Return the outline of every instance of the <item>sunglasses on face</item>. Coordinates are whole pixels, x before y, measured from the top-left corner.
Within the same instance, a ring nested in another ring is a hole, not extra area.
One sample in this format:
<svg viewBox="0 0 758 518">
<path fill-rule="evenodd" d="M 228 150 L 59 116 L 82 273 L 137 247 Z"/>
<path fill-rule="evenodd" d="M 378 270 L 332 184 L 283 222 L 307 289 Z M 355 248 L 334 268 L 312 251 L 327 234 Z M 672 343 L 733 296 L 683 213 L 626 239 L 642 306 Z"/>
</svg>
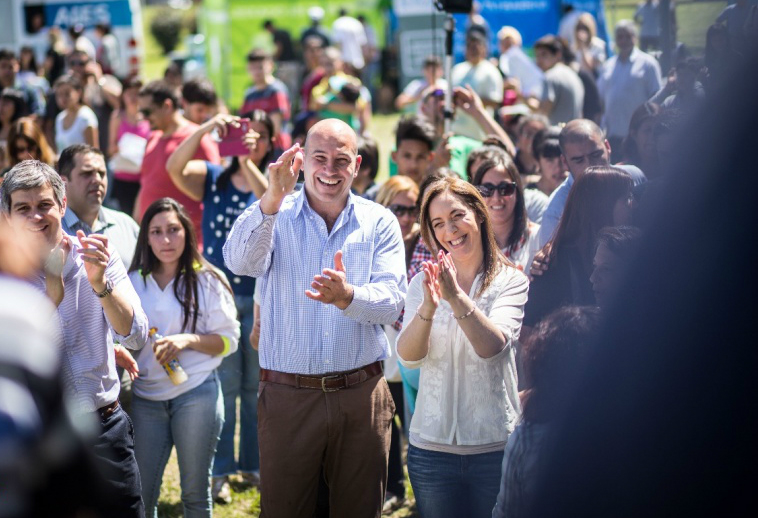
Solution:
<svg viewBox="0 0 758 518">
<path fill-rule="evenodd" d="M 486 198 L 493 196 L 496 190 L 502 197 L 512 196 L 516 191 L 517 187 L 515 182 L 509 182 L 503 181 L 496 185 L 491 183 L 486 183 L 480 184 L 477 188 L 482 196 Z"/>
<path fill-rule="evenodd" d="M 391 212 L 398 218 L 406 216 L 411 216 L 416 217 L 418 213 L 416 205 L 409 206 L 397 204 L 393 204 L 388 207 Z"/>
<path fill-rule="evenodd" d="M 70 65 L 73 67 L 82 67 L 87 65 L 88 63 L 88 61 L 76 60 L 74 60 L 70 62 Z"/>
<path fill-rule="evenodd" d="M 151 108 L 142 108 L 144 109 L 140 109 L 139 111 L 142 115 L 144 118 L 148 118 L 152 115 L 153 111 Z"/>
</svg>

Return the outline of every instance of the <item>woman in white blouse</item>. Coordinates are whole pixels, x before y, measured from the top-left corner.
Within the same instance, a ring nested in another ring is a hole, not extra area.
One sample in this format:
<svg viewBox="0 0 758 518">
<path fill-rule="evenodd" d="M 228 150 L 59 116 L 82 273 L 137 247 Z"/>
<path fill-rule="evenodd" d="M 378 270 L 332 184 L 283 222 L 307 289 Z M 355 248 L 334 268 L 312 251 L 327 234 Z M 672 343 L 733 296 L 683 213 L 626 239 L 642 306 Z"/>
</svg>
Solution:
<svg viewBox="0 0 758 518">
<path fill-rule="evenodd" d="M 522 271 L 528 269 L 539 247 L 538 233 L 540 226 L 528 219 L 522 178 L 514 162 L 507 153 L 493 153 L 493 158 L 484 160 L 473 174 L 472 183 L 479 191 L 485 202 L 498 246 L 506 257 Z"/>
<path fill-rule="evenodd" d="M 484 200 L 474 186 L 458 178 L 444 178 L 431 185 L 424 196 L 421 212 L 421 230 L 424 240 L 437 255 L 437 261 L 423 263 L 424 275 L 418 275 L 411 281 L 406 299 L 404 324 L 397 343 L 398 360 L 408 368 L 421 368 L 417 407 L 411 422 L 408 470 L 421 517 L 490 517 L 499 490 L 500 470 L 506 440 L 513 429 L 520 411 L 517 387 L 514 344 L 519 334 L 528 288 L 527 277 L 507 261 L 498 247 Z"/>
<path fill-rule="evenodd" d="M 237 349 L 240 332 L 232 291 L 223 273 L 212 267 L 199 253 L 192 223 L 183 207 L 170 197 L 153 202 L 143 217 L 134 258 L 130 271 L 130 278 L 141 300 L 150 324 L 163 337 L 137 353 L 139 376 L 133 383 L 132 417 L 135 431 L 135 452 L 141 476 L 143 499 L 147 516 L 157 516 L 157 506 L 163 472 L 173 446 L 177 449 L 185 517 L 209 517 L 213 514 L 210 490 L 211 465 L 224 418 L 222 394 L 216 371 L 223 358 Z M 162 366 L 177 359 L 189 379 L 179 384 L 174 384 Z"/>
<path fill-rule="evenodd" d="M 67 74 L 59 78 L 54 84 L 55 100 L 61 111 L 55 118 L 55 144 L 59 155 L 66 147 L 76 144 L 88 144 L 94 147 L 99 147 L 98 128 L 98 120 L 93 110 L 83 102 L 84 88 L 80 80 L 72 74 Z"/>
</svg>

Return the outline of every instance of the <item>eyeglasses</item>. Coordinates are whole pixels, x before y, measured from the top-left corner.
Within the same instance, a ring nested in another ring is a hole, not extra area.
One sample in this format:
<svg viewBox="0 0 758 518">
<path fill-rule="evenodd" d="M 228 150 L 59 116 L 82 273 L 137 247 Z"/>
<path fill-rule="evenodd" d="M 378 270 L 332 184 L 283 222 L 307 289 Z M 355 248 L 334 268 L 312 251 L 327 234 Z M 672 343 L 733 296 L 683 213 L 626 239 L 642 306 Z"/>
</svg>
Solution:
<svg viewBox="0 0 758 518">
<path fill-rule="evenodd" d="M 515 182 L 507 182 L 503 181 L 496 185 L 491 183 L 484 183 L 476 187 L 482 196 L 486 198 L 493 196 L 496 190 L 502 197 L 512 196 L 516 192 L 517 186 Z"/>
<path fill-rule="evenodd" d="M 409 206 L 397 204 L 391 204 L 388 208 L 397 218 L 401 218 L 405 216 L 411 216 L 416 217 L 418 214 L 418 208 L 414 205 Z"/>
</svg>

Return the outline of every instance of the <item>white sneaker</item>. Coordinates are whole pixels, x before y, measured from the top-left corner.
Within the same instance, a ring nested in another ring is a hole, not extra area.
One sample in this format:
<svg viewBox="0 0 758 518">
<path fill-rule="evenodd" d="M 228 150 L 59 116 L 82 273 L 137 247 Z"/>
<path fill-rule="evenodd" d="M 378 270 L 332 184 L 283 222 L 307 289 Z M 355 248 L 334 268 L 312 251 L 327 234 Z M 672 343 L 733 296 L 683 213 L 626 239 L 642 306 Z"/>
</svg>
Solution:
<svg viewBox="0 0 758 518">
<path fill-rule="evenodd" d="M 212 497 L 214 501 L 220 504 L 228 504 L 232 502 L 231 489 L 228 481 L 228 477 L 212 477 Z"/>
</svg>

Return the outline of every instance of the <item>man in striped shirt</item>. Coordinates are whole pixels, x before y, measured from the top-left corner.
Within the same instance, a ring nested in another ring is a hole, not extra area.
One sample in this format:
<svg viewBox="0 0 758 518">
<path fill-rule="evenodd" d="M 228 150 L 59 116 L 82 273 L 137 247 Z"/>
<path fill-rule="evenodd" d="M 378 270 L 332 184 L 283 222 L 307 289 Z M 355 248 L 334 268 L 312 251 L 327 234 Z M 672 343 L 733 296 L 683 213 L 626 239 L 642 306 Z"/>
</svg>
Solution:
<svg viewBox="0 0 758 518">
<path fill-rule="evenodd" d="M 393 324 L 402 309 L 407 286 L 403 243 L 398 221 L 388 210 L 349 191 L 360 166 L 355 132 L 341 120 L 329 119 L 317 123 L 310 131 L 303 151 L 296 144 L 269 167 L 270 185 L 262 199 L 251 206 L 236 220 L 224 248 L 225 263 L 234 274 L 258 277 L 262 283 L 259 408 L 262 513 L 273 516 L 307 516 L 315 510 L 318 484 L 322 471 L 329 489 L 330 510 L 333 516 L 379 517 L 383 506 L 394 404 L 381 371 L 381 362 L 391 354 L 381 324 Z M 304 188 L 291 196 L 302 165 L 305 179 Z"/>
<path fill-rule="evenodd" d="M 30 233 L 49 255 L 44 270 L 31 280 L 33 284 L 48 295 L 57 308 L 57 315 L 62 333 L 61 363 L 64 388 L 79 418 L 98 424 L 93 453 L 98 461 L 108 494 L 95 505 L 104 516 L 131 517 L 144 517 L 140 480 L 134 452 L 133 430 L 129 419 L 118 403 L 119 386 L 115 363 L 114 340 L 133 350 L 141 349 L 147 343 L 148 323 L 122 261 L 103 235 L 93 234 L 87 237 L 79 230 L 76 237 L 65 234 L 62 228 L 62 220 L 66 207 L 65 186 L 57 172 L 49 166 L 39 161 L 28 160 L 22 162 L 8 172 L 0 189 L 0 204 L 12 227 L 17 233 Z"/>
</svg>

